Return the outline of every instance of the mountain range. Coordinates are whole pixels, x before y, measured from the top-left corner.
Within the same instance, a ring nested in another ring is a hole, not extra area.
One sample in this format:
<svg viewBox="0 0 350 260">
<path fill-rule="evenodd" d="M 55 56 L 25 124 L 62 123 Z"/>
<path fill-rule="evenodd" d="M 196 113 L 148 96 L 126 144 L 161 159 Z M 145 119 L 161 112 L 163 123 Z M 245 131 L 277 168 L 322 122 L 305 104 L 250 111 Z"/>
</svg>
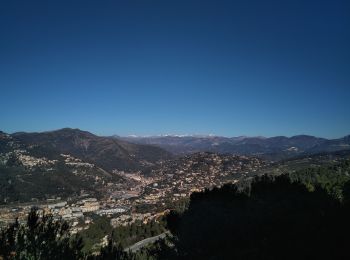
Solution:
<svg viewBox="0 0 350 260">
<path fill-rule="evenodd" d="M 168 135 L 164 136 L 142 137 L 130 136 L 126 137 L 114 136 L 110 137 L 98 136 L 86 131 L 68 128 L 58 130 L 38 133 L 19 132 L 11 134 L 0 132 L 0 153 L 8 152 L 12 149 L 24 149 L 28 155 L 36 157 L 44 157 L 50 160 L 58 160 L 62 154 L 68 154 L 85 162 L 93 164 L 109 172 L 115 170 L 136 171 L 152 165 L 158 161 L 171 159 L 175 156 L 199 152 L 211 152 L 227 154 L 260 156 L 266 159 L 277 160 L 302 155 L 314 154 L 322 152 L 331 152 L 350 149 L 350 135 L 336 139 L 328 139 L 305 135 L 299 135 L 290 137 L 280 136 L 267 138 L 263 137 L 249 137 L 195 136 L 174 136 Z"/>
<path fill-rule="evenodd" d="M 115 138 L 133 143 L 140 144 L 155 145 L 177 155 L 199 152 L 210 152 L 260 156 L 275 160 L 287 158 L 299 155 L 313 154 L 323 152 L 329 152 L 350 149 L 350 135 L 337 139 L 328 139 L 305 135 L 300 135 L 289 137 L 283 136 L 279 136 L 267 138 L 263 137 L 244 137 L 246 136 L 236 137 L 206 136 L 172 136 L 139 137 L 132 136 L 124 137 L 115 137 Z"/>
<path fill-rule="evenodd" d="M 0 204 L 15 201 L 27 201 L 31 199 L 42 199 L 60 197 L 78 196 L 85 192 L 97 196 L 110 187 L 123 190 L 134 185 L 131 180 L 124 178 L 122 172 L 135 172 L 139 171 L 145 176 L 155 171 L 160 173 L 176 171 L 177 162 L 186 161 L 196 161 L 195 158 L 206 161 L 209 155 L 201 154 L 192 156 L 193 153 L 204 152 L 254 156 L 270 161 L 320 153 L 345 150 L 350 152 L 350 136 L 332 140 L 305 135 L 290 137 L 274 137 L 270 138 L 256 137 L 237 137 L 233 138 L 214 136 L 171 136 L 149 137 L 109 137 L 99 136 L 77 129 L 65 128 L 60 130 L 37 133 L 31 133 L 19 132 L 11 134 L 0 132 Z"/>
</svg>

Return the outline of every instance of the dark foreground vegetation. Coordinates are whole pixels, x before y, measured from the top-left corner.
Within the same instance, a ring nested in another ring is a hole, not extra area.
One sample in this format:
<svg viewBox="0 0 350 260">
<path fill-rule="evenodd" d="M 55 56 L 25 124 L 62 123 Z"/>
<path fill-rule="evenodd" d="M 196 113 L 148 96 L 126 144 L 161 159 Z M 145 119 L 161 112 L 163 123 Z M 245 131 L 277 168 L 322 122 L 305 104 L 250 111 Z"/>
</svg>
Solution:
<svg viewBox="0 0 350 260">
<path fill-rule="evenodd" d="M 311 193 L 304 185 L 297 183 L 291 183 L 287 177 L 281 176 L 274 180 L 265 177 L 253 183 L 249 192 L 245 193 L 238 192 L 236 186 L 226 185 L 220 189 L 194 194 L 191 198 L 191 202 L 187 211 L 182 215 L 174 213 L 169 216 L 169 227 L 174 237 L 171 241 L 174 247 L 168 247 L 163 243 L 160 251 L 167 252 L 166 259 L 350 259 L 350 253 L 348 249 L 350 225 L 349 221 L 350 213 L 348 198 L 341 202 L 330 195 L 324 190 L 317 187 Z"/>
<path fill-rule="evenodd" d="M 234 185 L 229 184 L 200 193 L 193 193 L 188 209 L 183 212 L 171 212 L 167 218 L 167 225 L 172 235 L 134 254 L 124 251 L 122 247 L 136 241 L 135 237 L 125 243 L 129 229 L 119 229 L 120 234 L 111 233 L 108 245 L 94 255 L 83 250 L 85 241 L 78 236 L 70 237 L 68 224 L 61 222 L 54 222 L 50 216 L 38 217 L 34 211 L 30 214 L 26 226 L 16 223 L 0 232 L 0 259 L 165 259 L 269 259 L 350 259 L 350 252 L 348 248 L 350 241 L 350 204 L 349 161 L 322 169 L 309 169 L 273 178 L 265 176 L 255 179 L 250 186 L 243 190 Z M 143 227 L 148 233 L 152 235 L 151 229 Z M 332 171 L 338 174 L 331 174 Z"/>
</svg>

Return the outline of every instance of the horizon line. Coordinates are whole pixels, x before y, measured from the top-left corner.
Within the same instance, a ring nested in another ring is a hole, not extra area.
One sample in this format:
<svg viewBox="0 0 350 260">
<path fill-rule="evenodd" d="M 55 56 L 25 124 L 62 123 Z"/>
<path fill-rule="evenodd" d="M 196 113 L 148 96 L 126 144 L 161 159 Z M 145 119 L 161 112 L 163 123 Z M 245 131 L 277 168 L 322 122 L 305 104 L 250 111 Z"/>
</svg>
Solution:
<svg viewBox="0 0 350 260">
<path fill-rule="evenodd" d="M 72 127 L 64 127 L 62 128 L 58 128 L 50 130 L 28 131 L 13 131 L 7 132 L 0 130 L 0 132 L 11 135 L 18 133 L 43 133 L 54 132 L 62 130 L 78 130 L 83 132 L 87 132 L 97 136 L 104 137 L 109 137 L 132 138 L 145 138 L 168 137 L 177 137 L 181 138 L 185 137 L 204 138 L 208 137 L 237 138 L 258 138 L 265 139 L 277 137 L 283 137 L 290 138 L 298 136 L 307 136 L 325 139 L 331 140 L 334 139 L 338 139 L 350 136 L 350 134 L 346 134 L 339 137 L 334 138 L 322 137 L 310 134 L 303 134 L 305 133 L 290 135 L 272 135 L 268 136 L 262 135 L 237 135 L 233 136 L 213 134 L 214 133 L 206 134 L 200 134 L 196 133 L 192 134 L 174 134 L 176 133 L 170 134 L 153 134 L 145 135 L 129 134 L 125 135 L 113 134 L 108 135 L 95 132 L 97 131 L 84 130 L 80 128 Z"/>
</svg>

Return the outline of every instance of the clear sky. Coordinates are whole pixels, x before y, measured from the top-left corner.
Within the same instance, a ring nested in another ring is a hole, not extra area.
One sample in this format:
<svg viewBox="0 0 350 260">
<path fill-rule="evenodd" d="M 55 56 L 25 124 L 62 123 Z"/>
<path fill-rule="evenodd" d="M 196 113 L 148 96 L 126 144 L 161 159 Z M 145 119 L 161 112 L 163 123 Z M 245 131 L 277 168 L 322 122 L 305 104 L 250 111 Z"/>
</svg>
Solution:
<svg viewBox="0 0 350 260">
<path fill-rule="evenodd" d="M 84 0 L 30 1 L 2 0 L 0 7 L 0 129 L 7 132 L 24 131 L 41 131 L 69 127 L 79 128 L 103 135 L 117 134 L 122 135 L 132 134 L 147 135 L 171 133 L 181 134 L 208 133 L 229 136 L 245 135 L 254 136 L 309 134 L 325 137 L 339 137 L 350 133 L 350 0 L 285 0 L 198 1 L 186 0 L 134 0 L 112 1 Z"/>
</svg>

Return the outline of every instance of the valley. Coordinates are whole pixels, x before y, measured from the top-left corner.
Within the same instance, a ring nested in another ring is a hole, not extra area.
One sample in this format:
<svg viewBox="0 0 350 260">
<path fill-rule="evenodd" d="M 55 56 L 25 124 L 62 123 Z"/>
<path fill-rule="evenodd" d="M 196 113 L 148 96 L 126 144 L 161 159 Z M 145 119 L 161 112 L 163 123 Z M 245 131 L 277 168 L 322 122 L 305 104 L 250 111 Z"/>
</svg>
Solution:
<svg viewBox="0 0 350 260">
<path fill-rule="evenodd" d="M 267 174 L 271 176 L 289 175 L 309 167 L 322 167 L 339 163 L 350 157 L 350 149 L 341 149 L 335 152 L 328 149 L 321 153 L 302 153 L 282 160 L 279 156 L 271 158 L 270 150 L 262 154 L 259 147 L 254 153 L 225 153 L 196 151 L 177 154 L 173 154 L 154 144 L 133 144 L 123 140 L 119 141 L 113 137 L 99 137 L 87 132 L 75 129 L 64 129 L 53 132 L 37 133 L 17 133 L 12 135 L 0 133 L 0 224 L 5 226 L 17 219 L 23 224 L 33 206 L 42 214 L 51 213 L 56 221 L 62 219 L 70 223 L 70 234 L 85 232 L 100 218 L 107 218 L 109 223 L 113 228 L 124 227 L 139 223 L 151 223 L 160 220 L 172 210 L 184 209 L 192 193 L 218 188 L 228 183 L 235 183 L 244 187 L 253 178 Z M 284 140 L 279 146 L 285 148 Z M 317 147 L 320 143 L 312 141 Z M 304 147 L 313 145 L 304 143 Z"/>
</svg>

